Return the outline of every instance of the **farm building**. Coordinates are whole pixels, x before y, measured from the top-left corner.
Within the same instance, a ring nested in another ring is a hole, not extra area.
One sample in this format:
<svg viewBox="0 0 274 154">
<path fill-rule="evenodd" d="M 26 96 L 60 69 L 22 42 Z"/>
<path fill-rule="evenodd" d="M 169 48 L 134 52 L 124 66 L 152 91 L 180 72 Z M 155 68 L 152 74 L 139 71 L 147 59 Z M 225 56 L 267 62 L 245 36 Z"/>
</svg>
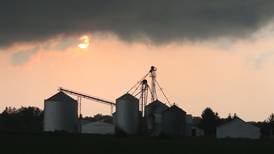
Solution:
<svg viewBox="0 0 274 154">
<path fill-rule="evenodd" d="M 139 130 L 140 113 L 139 112 L 139 100 L 135 97 L 130 94 L 127 93 L 116 99 L 116 112 L 113 119 L 114 119 L 115 131 L 119 134 L 134 135 L 138 134 Z"/>
<path fill-rule="evenodd" d="M 90 122 L 82 125 L 81 129 L 81 133 L 86 134 L 114 134 L 115 132 L 114 125 L 112 124 L 107 123 L 98 121 L 96 122 Z"/>
<path fill-rule="evenodd" d="M 237 117 L 235 118 L 229 122 L 226 123 L 216 128 L 216 137 L 219 138 L 242 138 L 255 139 L 259 139 L 261 134 L 260 131 L 260 129 L 253 125 L 249 124 L 241 119 Z"/>
<path fill-rule="evenodd" d="M 49 98 L 44 101 L 44 131 L 48 132 L 61 131 L 69 132 L 74 133 L 78 132 L 79 128 L 78 117 L 78 105 L 77 101 L 73 99 L 73 98 L 62 92 L 60 92 L 56 94 Z"/>
<path fill-rule="evenodd" d="M 204 130 L 196 126 L 195 121 L 194 123 L 193 118 L 191 114 L 187 114 L 186 117 L 186 121 L 185 132 L 185 136 L 194 136 L 192 137 L 204 136 Z"/>
<path fill-rule="evenodd" d="M 158 100 L 155 101 L 149 104 L 145 107 L 145 114 L 146 128 L 148 133 L 153 136 L 159 136 L 162 132 L 163 123 L 162 119 L 162 115 L 164 111 L 168 109 L 168 106 Z"/>
<path fill-rule="evenodd" d="M 186 112 L 177 106 L 175 105 L 172 106 L 163 112 L 162 118 L 163 128 L 163 135 L 172 136 L 185 136 L 186 130 L 185 131 L 186 121 Z"/>
</svg>

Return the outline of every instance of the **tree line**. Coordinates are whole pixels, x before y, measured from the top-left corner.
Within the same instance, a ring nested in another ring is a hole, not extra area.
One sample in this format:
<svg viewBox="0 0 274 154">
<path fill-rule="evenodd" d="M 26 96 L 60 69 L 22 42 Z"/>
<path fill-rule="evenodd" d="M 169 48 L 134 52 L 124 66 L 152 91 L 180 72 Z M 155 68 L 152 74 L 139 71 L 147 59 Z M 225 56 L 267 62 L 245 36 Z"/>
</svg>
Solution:
<svg viewBox="0 0 274 154">
<path fill-rule="evenodd" d="M 22 107 L 18 109 L 17 109 L 13 107 L 6 107 L 4 111 L 0 114 L 0 131 L 3 132 L 41 132 L 43 128 L 43 111 L 36 107 Z"/>
<path fill-rule="evenodd" d="M 14 107 L 6 107 L 2 113 L 0 113 L 0 133 L 3 132 L 24 132 L 29 133 L 27 132 L 34 133 L 38 133 L 43 132 L 43 117 L 44 111 L 36 107 L 28 106 L 30 107 L 21 107 L 17 109 Z M 107 115 L 98 114 L 91 117 L 83 117 L 82 120 L 84 121 L 93 122 L 98 121 L 102 121 L 110 123 L 112 122 L 112 117 Z"/>
<path fill-rule="evenodd" d="M 36 107 L 22 107 L 17 109 L 13 107 L 6 107 L 2 113 L 0 113 L 0 132 L 43 132 L 43 111 Z M 204 109 L 200 117 L 194 117 L 195 125 L 200 128 L 204 130 L 206 136 L 215 136 L 216 132 L 216 127 L 232 120 L 237 117 L 237 114 L 229 115 L 225 118 L 221 118 L 218 113 L 213 111 L 210 107 Z M 274 129 L 274 114 L 272 113 L 265 121 L 259 122 L 249 122 L 252 124 L 260 128 L 263 137 L 271 134 Z M 106 115 L 98 114 L 92 117 L 83 117 L 82 119 L 85 121 L 95 122 L 96 121 L 103 121 L 111 123 L 112 121 L 112 117 Z"/>
</svg>

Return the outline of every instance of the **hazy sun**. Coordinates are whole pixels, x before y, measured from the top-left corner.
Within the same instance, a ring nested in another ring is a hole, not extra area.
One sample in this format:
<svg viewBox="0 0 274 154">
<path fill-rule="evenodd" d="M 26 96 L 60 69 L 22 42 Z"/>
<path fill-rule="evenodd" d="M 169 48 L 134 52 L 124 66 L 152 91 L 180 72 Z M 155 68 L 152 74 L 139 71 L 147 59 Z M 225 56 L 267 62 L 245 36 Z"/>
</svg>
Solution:
<svg viewBox="0 0 274 154">
<path fill-rule="evenodd" d="M 86 35 L 82 36 L 81 36 L 79 40 L 80 40 L 80 43 L 78 45 L 79 48 L 84 49 L 88 48 L 89 46 L 90 41 L 88 36 Z"/>
</svg>

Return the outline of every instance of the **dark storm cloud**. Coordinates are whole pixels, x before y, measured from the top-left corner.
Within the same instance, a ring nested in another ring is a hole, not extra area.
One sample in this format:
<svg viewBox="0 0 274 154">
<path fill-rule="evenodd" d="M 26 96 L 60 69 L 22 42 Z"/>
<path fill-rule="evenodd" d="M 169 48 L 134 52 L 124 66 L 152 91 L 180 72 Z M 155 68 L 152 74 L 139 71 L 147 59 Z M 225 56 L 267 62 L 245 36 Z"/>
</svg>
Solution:
<svg viewBox="0 0 274 154">
<path fill-rule="evenodd" d="M 124 40 L 131 41 L 141 39 L 145 37 L 156 43 L 160 43 L 172 41 L 195 40 L 202 40 L 215 37 L 222 36 L 244 37 L 255 31 L 263 25 L 272 20 L 274 12 L 274 0 L 73 0 L 75 1 L 67 0 L 0 0 L 0 47 L 8 46 L 15 42 L 42 41 L 60 35 L 73 35 L 88 32 L 110 32 L 115 34 Z"/>
</svg>

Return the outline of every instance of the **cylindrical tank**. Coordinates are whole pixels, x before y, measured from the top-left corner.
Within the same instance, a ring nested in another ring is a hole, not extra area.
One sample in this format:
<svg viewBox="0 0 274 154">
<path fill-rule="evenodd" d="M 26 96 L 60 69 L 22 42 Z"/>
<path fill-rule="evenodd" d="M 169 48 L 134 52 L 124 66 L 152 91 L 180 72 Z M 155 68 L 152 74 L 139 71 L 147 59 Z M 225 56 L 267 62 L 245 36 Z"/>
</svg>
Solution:
<svg viewBox="0 0 274 154">
<path fill-rule="evenodd" d="M 122 133 L 128 135 L 133 135 L 138 133 L 139 129 L 139 100 L 135 97 L 129 94 L 126 94 L 116 99 L 116 106 L 115 121 L 115 125 L 116 133 Z"/>
<path fill-rule="evenodd" d="M 182 110 L 182 109 L 175 105 L 172 106 L 163 112 L 162 119 L 163 117 L 163 134 L 169 136 L 185 136 L 186 116 L 186 112 Z"/>
<path fill-rule="evenodd" d="M 77 101 L 72 98 L 64 93 L 60 92 L 45 100 L 44 105 L 44 131 L 50 132 L 59 131 L 71 132 L 76 132 L 79 130 L 78 123 L 78 105 Z"/>
<path fill-rule="evenodd" d="M 145 116 L 146 128 L 146 132 L 150 135 L 154 136 L 158 136 L 161 135 L 162 131 L 162 114 L 167 108 L 168 110 L 168 106 L 158 100 L 155 101 L 149 104 L 145 107 Z"/>
</svg>

